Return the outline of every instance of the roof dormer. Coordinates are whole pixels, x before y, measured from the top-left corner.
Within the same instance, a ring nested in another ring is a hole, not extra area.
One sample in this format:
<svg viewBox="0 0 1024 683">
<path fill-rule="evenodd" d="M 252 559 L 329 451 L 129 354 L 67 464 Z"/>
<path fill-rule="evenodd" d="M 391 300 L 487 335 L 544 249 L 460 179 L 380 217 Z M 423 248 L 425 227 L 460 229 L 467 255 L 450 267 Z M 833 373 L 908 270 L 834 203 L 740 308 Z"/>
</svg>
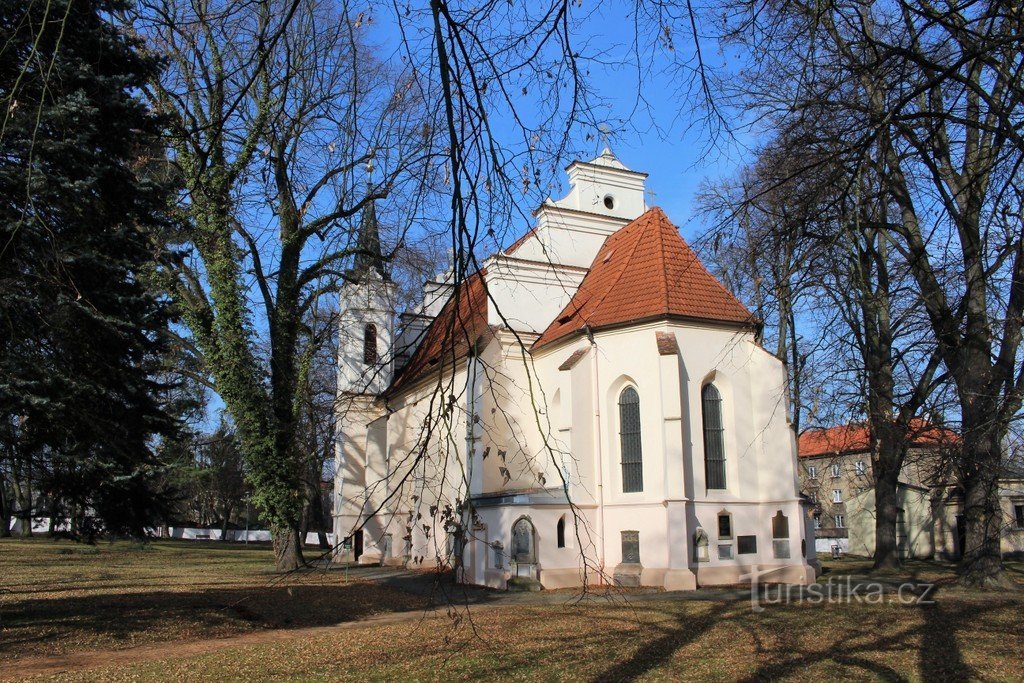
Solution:
<svg viewBox="0 0 1024 683">
<path fill-rule="evenodd" d="M 606 147 L 599 156 L 589 161 L 574 161 L 566 167 L 571 191 L 562 199 L 551 203 L 558 207 L 632 220 L 643 214 L 646 209 L 644 184 L 648 174 L 630 170 L 616 158 L 610 149 Z"/>
</svg>

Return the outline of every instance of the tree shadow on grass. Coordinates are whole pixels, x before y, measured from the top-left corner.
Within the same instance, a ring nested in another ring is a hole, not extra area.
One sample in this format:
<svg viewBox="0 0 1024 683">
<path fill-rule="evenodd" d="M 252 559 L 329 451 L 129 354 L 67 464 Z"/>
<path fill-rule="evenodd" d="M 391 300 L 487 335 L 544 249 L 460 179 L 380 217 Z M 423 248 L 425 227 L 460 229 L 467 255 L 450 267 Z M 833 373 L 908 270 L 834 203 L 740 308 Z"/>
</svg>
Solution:
<svg viewBox="0 0 1024 683">
<path fill-rule="evenodd" d="M 677 650 L 697 640 L 724 618 L 729 610 L 734 609 L 734 604 L 723 603 L 713 606 L 706 614 L 691 614 L 686 612 L 673 615 L 675 619 L 672 626 L 657 628 L 661 633 L 660 637 L 653 637 L 634 652 L 631 656 L 593 678 L 594 683 L 606 683 L 633 680 L 657 668 L 671 659 Z"/>
<path fill-rule="evenodd" d="M 818 664 L 831 662 L 849 670 L 850 675 L 869 674 L 874 678 L 891 681 L 906 681 L 908 676 L 878 658 L 892 657 L 916 649 L 917 670 L 914 677 L 923 680 L 966 680 L 977 678 L 979 673 L 964 661 L 958 638 L 981 629 L 987 615 L 1005 607 L 1019 608 L 1020 602 L 995 600 L 980 604 L 951 601 L 947 603 L 905 607 L 921 617 L 903 628 L 875 633 L 851 632 L 839 628 L 831 645 L 810 651 L 799 642 L 804 633 L 797 630 L 789 634 L 794 640 L 788 645 L 772 647 L 772 653 L 785 652 L 792 653 L 759 666 L 745 681 L 773 680 L 805 673 L 808 668 Z M 767 649 L 758 641 L 758 653 L 767 654 Z M 900 609 L 891 607 L 879 609 Z"/>
<path fill-rule="evenodd" d="M 162 591 L 99 594 L 23 600 L 7 595 L 0 606 L 0 658 L 16 654 L 46 655 L 84 647 L 118 647 L 150 642 L 227 636 L 262 629 L 283 629 L 323 626 L 366 618 L 373 614 L 421 609 L 427 604 L 423 598 L 362 582 L 330 583 L 319 581 L 224 589 L 206 589 L 180 592 Z"/>
</svg>

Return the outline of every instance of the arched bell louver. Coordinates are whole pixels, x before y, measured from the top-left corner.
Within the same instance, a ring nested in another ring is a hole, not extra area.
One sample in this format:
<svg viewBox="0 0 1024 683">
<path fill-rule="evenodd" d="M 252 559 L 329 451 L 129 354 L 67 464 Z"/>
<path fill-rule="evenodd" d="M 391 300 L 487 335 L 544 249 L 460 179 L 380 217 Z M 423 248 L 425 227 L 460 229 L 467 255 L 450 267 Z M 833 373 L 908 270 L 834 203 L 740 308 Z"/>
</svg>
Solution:
<svg viewBox="0 0 1024 683">
<path fill-rule="evenodd" d="M 726 489 L 726 482 L 724 431 L 724 426 L 722 416 L 722 400 L 718 389 L 712 384 L 706 384 L 702 390 L 702 414 L 706 485 L 708 489 Z"/>
<path fill-rule="evenodd" d="M 370 365 L 375 364 L 378 359 L 377 336 L 377 327 L 373 324 L 367 324 L 364 329 L 363 350 L 363 359 L 365 364 Z"/>
<path fill-rule="evenodd" d="M 623 492 L 643 492 L 643 482 L 641 427 L 639 397 L 637 391 L 632 387 L 626 387 L 621 393 L 619 399 L 620 432 L 622 481 Z"/>
</svg>

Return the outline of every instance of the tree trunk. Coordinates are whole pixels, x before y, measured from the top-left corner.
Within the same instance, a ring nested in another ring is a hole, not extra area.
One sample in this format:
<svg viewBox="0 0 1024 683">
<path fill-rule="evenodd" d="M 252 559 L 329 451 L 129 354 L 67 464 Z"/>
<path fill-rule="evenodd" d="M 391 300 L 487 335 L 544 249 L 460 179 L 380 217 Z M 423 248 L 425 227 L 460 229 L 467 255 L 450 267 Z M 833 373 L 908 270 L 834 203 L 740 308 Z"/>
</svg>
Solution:
<svg viewBox="0 0 1024 683">
<path fill-rule="evenodd" d="M 305 566 L 299 533 L 296 527 L 281 529 L 273 529 L 272 533 L 276 567 L 280 571 L 292 571 Z"/>
<path fill-rule="evenodd" d="M 5 538 L 10 537 L 11 515 L 10 500 L 6 488 L 6 483 L 0 478 L 0 538 Z"/>
<path fill-rule="evenodd" d="M 960 582 L 967 586 L 990 589 L 1002 589 L 1014 587 L 1012 583 L 1006 576 L 1001 559 L 1000 536 L 1002 517 L 998 488 L 998 478 L 1001 461 L 1000 440 L 996 434 L 989 433 L 972 438 L 970 426 L 965 424 L 965 449 L 969 449 L 966 459 L 969 466 L 963 476 L 964 504 L 963 518 L 966 526 L 965 541 L 960 563 Z"/>
<path fill-rule="evenodd" d="M 233 506 L 229 504 L 225 504 L 222 509 L 221 540 L 223 542 L 228 540 L 228 527 L 230 522 L 230 518 Z"/>
<path fill-rule="evenodd" d="M 898 487 L 899 469 L 877 473 L 874 485 L 876 514 L 875 519 L 875 542 L 874 569 L 888 569 L 900 567 L 901 561 L 897 545 Z"/>
</svg>

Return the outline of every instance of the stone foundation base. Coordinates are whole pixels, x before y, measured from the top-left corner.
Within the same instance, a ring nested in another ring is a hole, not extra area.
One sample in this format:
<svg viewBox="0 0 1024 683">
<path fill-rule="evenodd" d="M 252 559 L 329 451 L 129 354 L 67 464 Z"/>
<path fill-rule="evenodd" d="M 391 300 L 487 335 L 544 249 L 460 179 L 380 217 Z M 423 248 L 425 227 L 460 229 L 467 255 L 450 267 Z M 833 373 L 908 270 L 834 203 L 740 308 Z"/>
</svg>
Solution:
<svg viewBox="0 0 1024 683">
<path fill-rule="evenodd" d="M 643 568 L 640 564 L 624 563 L 615 567 L 613 574 L 613 581 L 616 586 L 627 587 L 638 587 L 642 585 L 641 578 L 644 572 Z"/>
<path fill-rule="evenodd" d="M 708 566 L 702 566 L 698 568 L 696 576 L 697 585 L 701 587 L 746 584 L 750 583 L 750 575 L 756 571 L 759 581 L 763 583 L 778 583 L 807 585 L 814 582 L 816 577 L 814 568 L 806 564 L 799 565 L 767 565 L 725 566 L 716 567 Z"/>
<path fill-rule="evenodd" d="M 697 579 L 694 573 L 688 569 L 683 570 L 679 569 L 671 569 L 666 571 L 663 583 L 663 587 L 668 591 L 685 591 L 696 590 L 697 586 Z"/>
</svg>

